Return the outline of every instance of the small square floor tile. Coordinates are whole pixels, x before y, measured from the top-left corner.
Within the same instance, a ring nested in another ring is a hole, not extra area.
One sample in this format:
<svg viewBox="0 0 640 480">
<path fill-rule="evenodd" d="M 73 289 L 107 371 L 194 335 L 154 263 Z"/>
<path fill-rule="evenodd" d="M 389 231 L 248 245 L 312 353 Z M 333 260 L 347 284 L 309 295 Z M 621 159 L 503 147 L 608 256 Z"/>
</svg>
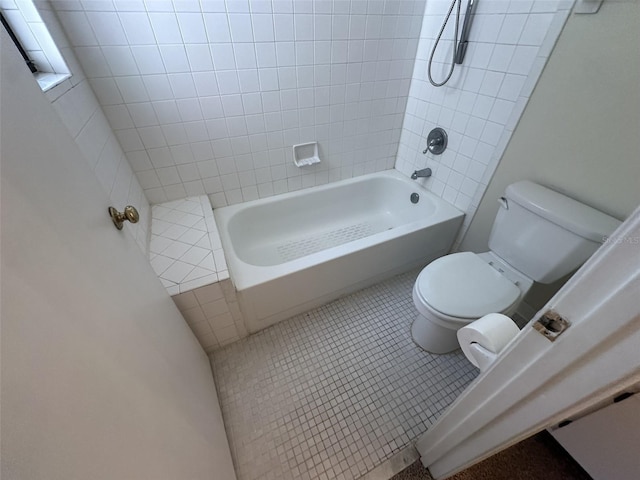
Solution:
<svg viewBox="0 0 640 480">
<path fill-rule="evenodd" d="M 214 352 L 211 359 L 228 436 L 239 480 L 274 478 L 318 479 L 331 478 L 357 479 L 379 465 L 412 442 L 425 431 L 478 373 L 460 351 L 444 355 L 429 354 L 415 345 L 411 338 L 410 327 L 415 314 L 411 292 L 419 271 L 415 270 L 287 320 Z"/>
</svg>

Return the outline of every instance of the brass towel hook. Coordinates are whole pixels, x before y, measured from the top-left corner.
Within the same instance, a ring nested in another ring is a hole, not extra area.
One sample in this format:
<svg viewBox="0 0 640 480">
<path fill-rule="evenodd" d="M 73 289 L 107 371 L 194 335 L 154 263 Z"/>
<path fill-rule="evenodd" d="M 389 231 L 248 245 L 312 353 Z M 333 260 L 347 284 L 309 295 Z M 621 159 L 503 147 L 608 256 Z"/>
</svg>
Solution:
<svg viewBox="0 0 640 480">
<path fill-rule="evenodd" d="M 125 207 L 124 212 L 118 212 L 114 207 L 110 206 L 108 209 L 108 211 L 114 224 L 118 230 L 122 230 L 124 221 L 127 220 L 133 223 L 137 223 L 139 220 L 139 214 L 136 208 L 130 205 Z"/>
</svg>

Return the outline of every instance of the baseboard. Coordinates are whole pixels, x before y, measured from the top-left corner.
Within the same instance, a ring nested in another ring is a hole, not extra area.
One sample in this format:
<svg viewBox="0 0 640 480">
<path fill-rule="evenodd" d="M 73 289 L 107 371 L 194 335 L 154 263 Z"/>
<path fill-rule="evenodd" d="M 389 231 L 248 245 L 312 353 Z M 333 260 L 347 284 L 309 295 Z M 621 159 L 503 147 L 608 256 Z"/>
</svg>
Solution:
<svg viewBox="0 0 640 480">
<path fill-rule="evenodd" d="M 414 463 L 419 458 L 419 454 L 413 445 L 410 445 L 386 460 L 385 462 L 363 476 L 358 480 L 388 480 L 395 475 Z"/>
</svg>

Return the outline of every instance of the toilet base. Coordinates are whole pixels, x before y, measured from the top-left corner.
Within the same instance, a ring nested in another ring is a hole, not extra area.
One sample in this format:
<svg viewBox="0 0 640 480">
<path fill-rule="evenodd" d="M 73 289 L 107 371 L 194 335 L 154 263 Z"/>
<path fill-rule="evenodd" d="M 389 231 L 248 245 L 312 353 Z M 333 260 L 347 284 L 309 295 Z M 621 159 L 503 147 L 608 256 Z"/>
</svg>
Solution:
<svg viewBox="0 0 640 480">
<path fill-rule="evenodd" d="M 418 346 L 430 353 L 439 354 L 443 354 L 452 352 L 460 348 L 456 335 L 458 328 L 450 328 L 434 323 L 419 313 L 412 324 L 411 331 L 413 340 Z"/>
</svg>

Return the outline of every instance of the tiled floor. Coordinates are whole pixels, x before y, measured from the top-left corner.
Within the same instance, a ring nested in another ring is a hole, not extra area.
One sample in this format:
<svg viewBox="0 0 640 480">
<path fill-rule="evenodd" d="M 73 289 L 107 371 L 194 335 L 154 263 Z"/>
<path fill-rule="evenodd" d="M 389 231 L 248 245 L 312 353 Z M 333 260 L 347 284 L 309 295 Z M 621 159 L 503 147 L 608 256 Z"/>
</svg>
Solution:
<svg viewBox="0 0 640 480">
<path fill-rule="evenodd" d="M 357 479 L 412 442 L 429 427 L 443 410 L 476 375 L 477 371 L 460 352 L 439 356 L 426 353 L 412 342 L 409 329 L 415 313 L 411 297 L 411 289 L 419 271 L 415 270 L 283 322 L 213 353 L 211 357 L 226 428 L 239 480 L 266 479 Z"/>
</svg>

